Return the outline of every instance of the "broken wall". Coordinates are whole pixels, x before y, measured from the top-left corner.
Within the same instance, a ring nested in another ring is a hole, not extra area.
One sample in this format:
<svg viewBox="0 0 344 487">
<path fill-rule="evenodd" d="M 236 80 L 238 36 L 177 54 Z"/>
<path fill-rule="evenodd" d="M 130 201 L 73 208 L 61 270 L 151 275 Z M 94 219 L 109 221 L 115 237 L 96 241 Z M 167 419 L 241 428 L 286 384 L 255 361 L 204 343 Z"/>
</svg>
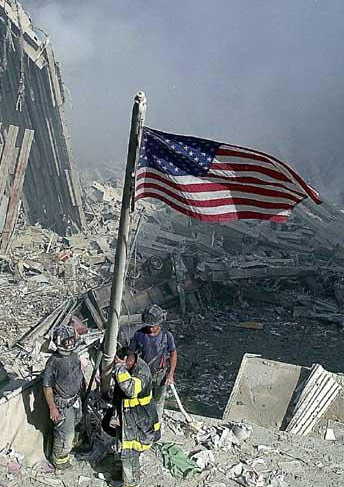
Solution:
<svg viewBox="0 0 344 487">
<path fill-rule="evenodd" d="M 237 421 L 248 421 L 260 426 L 290 431 L 295 434 L 304 435 L 312 432 L 324 437 L 326 432 L 329 420 L 344 423 L 344 394 L 343 389 L 344 377 L 326 371 L 319 365 L 315 364 L 311 368 L 271 360 L 255 355 L 245 354 L 242 361 L 238 374 L 223 416 L 224 420 Z"/>
<path fill-rule="evenodd" d="M 51 428 L 51 422 L 49 418 L 49 412 L 43 394 L 41 382 L 39 379 L 30 384 L 20 393 L 6 400 L 0 400 L 0 450 L 11 448 L 21 453 L 24 457 L 24 463 L 30 467 L 44 460 L 45 457 L 44 452 L 45 447 L 44 443 L 49 435 L 47 434 Z"/>
</svg>

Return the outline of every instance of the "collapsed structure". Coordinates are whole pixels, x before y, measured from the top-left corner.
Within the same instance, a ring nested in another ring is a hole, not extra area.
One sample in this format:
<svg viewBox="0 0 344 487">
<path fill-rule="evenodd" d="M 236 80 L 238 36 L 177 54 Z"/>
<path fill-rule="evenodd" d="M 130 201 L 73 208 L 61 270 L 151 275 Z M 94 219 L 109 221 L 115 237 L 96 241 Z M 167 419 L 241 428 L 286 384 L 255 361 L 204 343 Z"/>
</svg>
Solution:
<svg viewBox="0 0 344 487">
<path fill-rule="evenodd" d="M 26 217 L 33 224 L 38 222 L 63 234 L 69 226 L 74 230 L 83 228 L 84 220 L 78 177 L 73 166 L 70 138 L 65 120 L 63 108 L 65 101 L 65 94 L 59 66 L 56 61 L 49 37 L 40 30 L 34 28 L 30 19 L 17 0 L 0 0 L 0 119 L 3 123 L 0 140 L 0 176 L 2 183 L 0 195 L 1 204 L 0 221 L 0 232 L 4 232 L 3 239 L 8 240 L 8 235 L 13 229 L 13 216 L 6 217 L 7 213 L 16 213 L 17 209 L 12 196 L 6 192 L 3 186 L 8 185 L 21 197 Z M 16 150 L 16 133 L 19 129 L 33 131 L 34 135 L 27 136 L 17 143 L 26 151 L 27 162 L 17 161 Z M 23 177 L 24 182 L 17 187 L 16 178 Z M 23 195 L 21 190 L 23 184 Z"/>
<path fill-rule="evenodd" d="M 141 312 L 153 302 L 169 310 L 169 326 L 174 332 L 181 358 L 177 386 L 192 412 L 201 409 L 203 426 L 201 432 L 190 431 L 178 415 L 167 413 L 168 441 L 179 439 L 192 458 L 191 471 L 202 476 L 205 485 L 286 486 L 285 477 L 295 485 L 305 485 L 301 472 L 305 462 L 311 462 L 307 444 L 288 435 L 313 435 L 312 442 L 324 452 L 328 445 L 317 441 L 321 436 L 337 443 L 343 436 L 344 379 L 341 375 L 328 372 L 312 361 L 322 363 L 323 356 L 315 351 L 324 341 L 337 343 L 343 327 L 344 283 L 344 212 L 326 201 L 320 207 L 306 201 L 296 208 L 288 223 L 234 221 L 227 224 L 206 224 L 181 216 L 162 204 L 143 201 L 131 223 L 131 236 L 121 320 L 122 325 L 141 326 Z M 44 437 L 50 429 L 39 376 L 51 352 L 51 332 L 56 325 L 68 322 L 71 315 L 76 315 L 87 325 L 89 332 L 79 351 L 89 369 L 94 365 L 94 354 L 103 336 L 107 321 L 122 189 L 116 172 L 107 167 L 108 178 L 95 181 L 84 176 L 82 192 L 74 169 L 63 109 L 65 101 L 62 78 L 48 36 L 33 28 L 31 20 L 16 0 L 0 0 L 0 233 L 0 285 L 2 296 L 0 307 L 0 412 L 0 482 L 3 466 L 14 481 L 22 465 L 40 465 L 45 453 Z M 166 469 L 157 468 L 157 460 L 150 458 L 146 465 L 146 474 L 154 484 L 177 485 Z M 331 481 L 343 473 L 335 462 L 335 446 L 331 447 L 332 462 L 317 452 L 317 463 L 323 461 Z M 290 360 L 307 366 L 284 363 L 282 349 L 297 329 L 299 341 Z M 59 480 L 38 472 L 27 474 L 31 482 L 62 486 Z M 274 356 L 259 357 L 245 353 L 263 350 L 273 353 L 265 344 L 275 339 L 279 346 Z M 78 471 L 77 485 L 105 484 L 106 479 L 85 477 Z M 313 485 L 322 467 L 310 465 L 307 474 Z M 342 372 L 333 352 L 327 363 L 333 372 Z M 105 441 L 97 452 L 98 460 L 110 445 Z M 311 343 L 309 337 L 313 328 L 319 330 L 319 337 Z M 168 447 L 160 450 L 167 469 Z M 283 457 L 292 448 L 293 466 Z M 314 345 L 315 353 L 305 358 L 307 350 Z M 203 416 L 223 416 L 224 422 Z M 152 480 L 150 471 L 156 468 L 158 472 Z M 303 458 L 295 457 L 300 446 Z M 274 452 L 279 457 L 267 459 Z M 120 339 L 129 339 L 124 332 Z"/>
</svg>

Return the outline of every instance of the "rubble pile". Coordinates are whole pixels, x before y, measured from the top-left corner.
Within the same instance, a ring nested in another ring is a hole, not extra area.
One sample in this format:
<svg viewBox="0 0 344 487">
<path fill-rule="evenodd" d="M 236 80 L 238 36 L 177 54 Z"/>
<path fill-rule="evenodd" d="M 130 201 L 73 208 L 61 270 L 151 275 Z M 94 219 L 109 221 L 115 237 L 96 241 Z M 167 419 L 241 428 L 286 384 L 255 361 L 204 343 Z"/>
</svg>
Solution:
<svg viewBox="0 0 344 487">
<path fill-rule="evenodd" d="M 320 206 L 305 204 L 299 205 L 287 224 L 243 221 L 217 225 L 205 224 L 181 216 L 161 203 L 146 202 L 138 207 L 131 225 L 130 255 L 123 306 L 128 322 L 140 324 L 140 314 L 147 305 L 155 303 L 170 309 L 168 326 L 175 334 L 181 361 L 178 374 L 179 387 L 186 400 L 192 398 L 191 409 L 196 412 L 192 404 L 199 401 L 205 409 L 201 413 L 219 416 L 225 407 L 227 395 L 223 395 L 223 385 L 228 393 L 232 388 L 243 352 L 269 351 L 271 358 L 308 362 L 306 354 L 301 358 L 301 345 L 312 323 L 319 342 L 325 333 L 330 343 L 343 323 L 341 311 L 344 300 L 344 252 L 340 237 L 344 224 L 344 213 L 327 202 Z M 39 324 L 45 334 L 57 320 L 55 311 L 62 320 L 73 311 L 92 329 L 99 333 L 103 330 L 107 317 L 122 192 L 116 179 L 86 182 L 83 186 L 84 209 L 88 230 L 75 235 L 71 226 L 63 237 L 38 225 L 29 226 L 21 214 L 8 253 L 0 256 L 0 286 L 2 290 L 0 325 L 4 331 L 0 339 L 0 347 L 3 362 L 22 379 L 39 368 L 42 361 L 37 362 L 42 340 L 18 340 Z M 279 340 L 280 347 L 293 336 L 299 343 L 294 358 L 279 356 L 270 340 Z M 192 351 L 196 345 L 201 352 L 201 363 L 197 363 Z M 217 364 L 219 352 L 222 365 Z M 238 342 L 232 347 L 233 336 Z M 337 370 L 330 363 L 329 370 Z M 318 356 L 313 362 L 321 362 Z"/>
<path fill-rule="evenodd" d="M 22 213 L 19 219 L 8 252 L 0 255 L 0 285 L 2 298 L 0 305 L 0 325 L 2 332 L 0 339 L 0 349 L 3 362 L 20 378 L 26 377 L 38 356 L 32 353 L 36 342 L 23 344 L 17 343 L 21 337 L 60 307 L 68 307 L 68 303 L 78 301 L 78 297 L 89 290 L 111 280 L 114 252 L 111 243 L 116 233 L 120 208 L 121 190 L 117 190 L 117 197 L 106 203 L 93 198 L 92 187 L 87 189 L 90 197 L 84 200 L 91 215 L 87 214 L 90 231 L 73 235 L 71 228 L 64 237 L 59 235 L 51 230 L 45 229 L 38 225 L 28 225 Z M 99 194 L 100 183 L 95 183 Z M 113 188 L 104 186 L 108 192 Z"/>
<path fill-rule="evenodd" d="M 317 207 L 308 203 L 299 206 L 288 223 L 278 224 L 271 222 L 233 222 L 216 226 L 197 222 L 166 210 L 148 216 L 138 239 L 138 256 L 145 256 L 136 262 L 135 276 L 137 288 L 141 286 L 148 273 L 156 286 L 160 272 L 161 286 L 168 277 L 175 279 L 177 294 L 182 312 L 208 309 L 207 305 L 216 303 L 220 306 L 241 304 L 242 310 L 255 303 L 278 306 L 292 312 L 294 318 L 305 317 L 342 325 L 341 309 L 344 302 L 343 284 L 344 256 L 341 233 L 344 229 L 344 213 L 328 203 Z"/>
<path fill-rule="evenodd" d="M 299 487 L 309 485 L 320 487 L 327 485 L 340 485 L 344 474 L 342 459 L 344 445 L 317 439 L 297 437 L 283 432 L 271 431 L 257 426 L 244 423 L 230 423 L 204 417 L 193 417 L 196 423 L 202 425 L 197 432 L 183 421 L 181 414 L 168 410 L 165 415 L 163 439 L 149 451 L 144 453 L 141 458 L 143 485 L 172 487 L 178 485 L 193 487 L 200 485 L 207 487 L 234 487 L 239 485 L 246 487 Z M 108 485 L 117 485 L 116 480 L 118 473 L 114 468 L 112 456 L 106 458 L 99 462 L 79 461 L 74 460 L 72 469 L 56 474 L 47 463 L 40 463 L 29 469 L 25 464 L 25 458 L 14 450 L 8 449 L 0 451 L 0 483 L 5 486 L 28 485 L 36 486 L 45 485 L 58 487 L 66 485 L 104 487 Z"/>
</svg>

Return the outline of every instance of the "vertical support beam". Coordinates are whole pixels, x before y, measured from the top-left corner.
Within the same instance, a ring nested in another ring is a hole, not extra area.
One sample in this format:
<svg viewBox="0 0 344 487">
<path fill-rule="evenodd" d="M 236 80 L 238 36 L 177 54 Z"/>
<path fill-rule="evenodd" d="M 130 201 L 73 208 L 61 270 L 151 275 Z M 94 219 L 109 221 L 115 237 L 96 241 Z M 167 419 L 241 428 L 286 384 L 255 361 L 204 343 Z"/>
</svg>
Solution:
<svg viewBox="0 0 344 487">
<path fill-rule="evenodd" d="M 1 238 L 1 246 L 0 248 L 2 252 L 6 252 L 17 218 L 22 192 L 27 164 L 34 135 L 34 131 L 26 129 L 24 133 L 23 139 L 19 154 L 18 161 L 15 167 L 14 179 L 9 194 L 9 200 L 6 218 Z"/>
<path fill-rule="evenodd" d="M 113 361 L 116 353 L 119 320 L 121 308 L 126 264 L 129 251 L 129 244 L 128 239 L 129 235 L 130 213 L 133 196 L 135 190 L 134 186 L 136 165 L 139 154 L 146 107 L 146 98 L 143 92 L 138 92 L 135 98 L 132 113 L 131 127 L 128 150 L 127 162 L 124 186 L 123 190 L 121 212 L 118 234 L 110 301 L 110 310 L 108 322 L 104 338 L 104 346 L 102 364 L 102 380 L 101 387 L 103 393 L 107 393 L 110 386 Z"/>
<path fill-rule="evenodd" d="M 0 162 L 0 199 L 2 199 L 6 186 L 9 174 L 9 170 L 11 163 L 12 159 L 14 156 L 15 146 L 19 129 L 19 127 L 12 125 L 10 125 L 7 133 L 3 150 L 2 156 Z"/>
</svg>

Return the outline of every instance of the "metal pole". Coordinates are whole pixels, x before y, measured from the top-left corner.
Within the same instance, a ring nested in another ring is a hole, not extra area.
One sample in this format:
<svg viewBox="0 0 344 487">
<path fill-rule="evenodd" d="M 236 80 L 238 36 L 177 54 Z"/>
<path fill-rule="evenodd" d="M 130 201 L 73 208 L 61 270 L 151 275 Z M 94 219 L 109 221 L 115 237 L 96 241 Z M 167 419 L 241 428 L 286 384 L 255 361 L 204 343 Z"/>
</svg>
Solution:
<svg viewBox="0 0 344 487">
<path fill-rule="evenodd" d="M 132 113 L 131 128 L 129 141 L 126 171 L 122 199 L 121 211 L 117 242 L 112 285 L 110 303 L 110 309 L 109 316 L 104 338 L 104 347 L 102 363 L 102 373 L 101 388 L 103 393 L 107 393 L 110 386 L 112 366 L 116 351 L 119 321 L 124 283 L 126 264 L 129 251 L 128 244 L 131 203 L 133 198 L 136 164 L 138 159 L 146 107 L 146 98 L 144 92 L 138 92 L 135 98 Z"/>
</svg>

